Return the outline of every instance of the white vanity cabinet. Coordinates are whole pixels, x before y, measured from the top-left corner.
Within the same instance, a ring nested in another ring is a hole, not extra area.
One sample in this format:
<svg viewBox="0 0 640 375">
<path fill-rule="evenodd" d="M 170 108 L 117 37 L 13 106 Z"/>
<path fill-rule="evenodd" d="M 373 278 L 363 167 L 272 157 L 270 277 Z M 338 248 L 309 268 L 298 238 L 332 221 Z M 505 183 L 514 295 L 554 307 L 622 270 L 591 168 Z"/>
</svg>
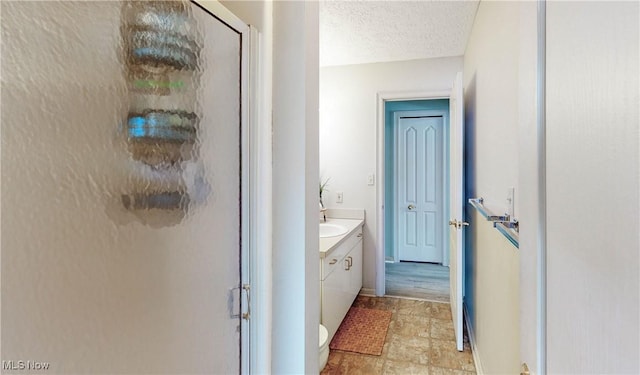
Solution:
<svg viewBox="0 0 640 375">
<path fill-rule="evenodd" d="M 322 259 L 320 272 L 321 278 L 321 323 L 327 328 L 329 336 L 328 340 L 331 340 L 359 292 L 362 286 L 362 254 L 363 250 L 362 235 L 362 225 L 358 225 L 347 237 Z"/>
</svg>

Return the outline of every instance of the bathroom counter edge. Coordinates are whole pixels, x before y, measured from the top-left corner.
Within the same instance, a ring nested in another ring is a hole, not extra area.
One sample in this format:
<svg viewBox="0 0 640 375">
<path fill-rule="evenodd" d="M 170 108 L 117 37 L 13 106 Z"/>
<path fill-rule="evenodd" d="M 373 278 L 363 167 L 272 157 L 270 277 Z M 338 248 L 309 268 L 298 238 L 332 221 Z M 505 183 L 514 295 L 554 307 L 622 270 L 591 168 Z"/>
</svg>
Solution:
<svg viewBox="0 0 640 375">
<path fill-rule="evenodd" d="M 319 246 L 320 258 L 323 259 L 341 244 L 343 243 L 345 239 L 352 235 L 356 229 L 364 225 L 364 219 L 349 219 L 327 218 L 326 223 L 341 225 L 347 228 L 347 232 L 343 235 L 331 237 L 319 238 Z"/>
</svg>

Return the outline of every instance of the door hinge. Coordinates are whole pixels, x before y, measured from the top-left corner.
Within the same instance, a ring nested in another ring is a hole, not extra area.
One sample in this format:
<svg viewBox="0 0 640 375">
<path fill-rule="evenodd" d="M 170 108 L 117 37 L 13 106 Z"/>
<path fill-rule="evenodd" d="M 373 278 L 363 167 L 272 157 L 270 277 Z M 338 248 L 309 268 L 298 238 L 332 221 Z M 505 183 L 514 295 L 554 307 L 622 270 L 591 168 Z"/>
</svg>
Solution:
<svg viewBox="0 0 640 375">
<path fill-rule="evenodd" d="M 229 299 L 230 309 L 230 317 L 234 319 L 241 318 L 245 320 L 249 320 L 250 318 L 251 305 L 250 292 L 251 288 L 250 284 L 244 284 L 241 286 L 235 287 L 230 289 L 230 295 Z M 234 303 L 236 301 L 235 297 L 236 291 L 238 291 L 239 297 L 239 304 Z M 243 304 L 241 299 L 243 294 L 246 298 L 246 304 Z M 240 313 L 234 313 L 235 309 L 235 307 L 239 305 Z"/>
</svg>

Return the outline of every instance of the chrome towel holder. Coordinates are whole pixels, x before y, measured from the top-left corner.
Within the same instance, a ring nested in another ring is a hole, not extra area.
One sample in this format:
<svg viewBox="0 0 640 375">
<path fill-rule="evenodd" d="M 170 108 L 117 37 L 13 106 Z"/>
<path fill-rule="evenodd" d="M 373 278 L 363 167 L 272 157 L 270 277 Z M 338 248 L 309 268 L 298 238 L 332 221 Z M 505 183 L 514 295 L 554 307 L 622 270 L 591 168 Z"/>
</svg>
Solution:
<svg viewBox="0 0 640 375">
<path fill-rule="evenodd" d="M 502 215 L 496 215 L 490 212 L 484 205 L 484 199 L 481 197 L 477 198 L 472 198 L 468 199 L 469 204 L 477 210 L 484 218 L 493 223 L 493 227 L 497 229 L 504 236 L 517 248 L 519 248 L 519 222 L 515 219 L 510 217 L 510 215 L 506 213 Z"/>
</svg>

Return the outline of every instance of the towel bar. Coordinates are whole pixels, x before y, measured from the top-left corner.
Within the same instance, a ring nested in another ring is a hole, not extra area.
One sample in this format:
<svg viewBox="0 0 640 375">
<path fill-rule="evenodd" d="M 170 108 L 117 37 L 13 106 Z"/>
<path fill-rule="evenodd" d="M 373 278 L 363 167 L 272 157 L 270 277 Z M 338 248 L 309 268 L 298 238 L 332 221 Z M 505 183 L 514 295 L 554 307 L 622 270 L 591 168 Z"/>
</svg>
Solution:
<svg viewBox="0 0 640 375">
<path fill-rule="evenodd" d="M 519 248 L 519 222 L 512 218 L 508 214 L 500 215 L 495 215 L 489 212 L 483 204 L 484 200 L 481 198 L 474 198 L 468 199 L 469 204 L 477 210 L 483 217 L 492 222 L 494 227 L 504 236 L 517 248 Z"/>
</svg>

